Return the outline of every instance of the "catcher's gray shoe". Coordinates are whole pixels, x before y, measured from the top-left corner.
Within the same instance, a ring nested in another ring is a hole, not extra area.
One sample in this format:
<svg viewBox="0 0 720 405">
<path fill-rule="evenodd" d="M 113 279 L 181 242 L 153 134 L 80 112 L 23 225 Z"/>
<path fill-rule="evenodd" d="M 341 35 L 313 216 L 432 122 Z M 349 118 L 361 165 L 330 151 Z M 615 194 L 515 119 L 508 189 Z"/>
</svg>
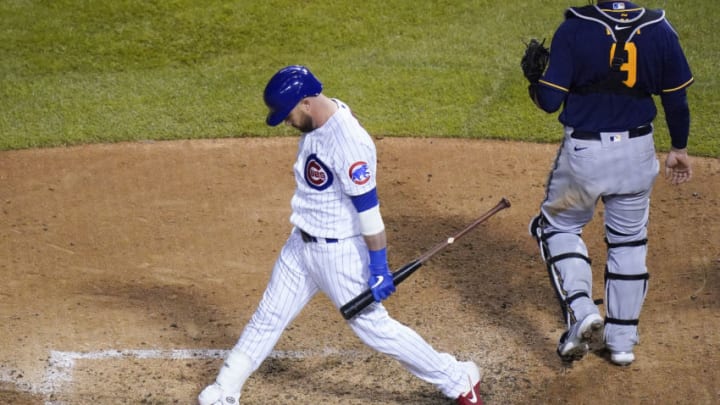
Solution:
<svg viewBox="0 0 720 405">
<path fill-rule="evenodd" d="M 570 362 L 580 360 L 589 350 L 590 344 L 594 344 L 602 339 L 604 322 L 602 317 L 598 314 L 590 314 L 581 321 L 577 322 L 571 326 L 571 328 L 562 335 L 558 345 L 557 352 L 563 361 Z"/>
<path fill-rule="evenodd" d="M 630 364 L 634 361 L 635 357 L 632 352 L 612 352 L 610 358 L 611 362 L 617 365 L 622 366 L 626 366 Z"/>
<path fill-rule="evenodd" d="M 198 397 L 199 405 L 238 405 L 239 403 L 240 393 L 230 393 L 224 392 L 222 387 L 217 383 L 213 383 L 205 388 Z"/>
</svg>

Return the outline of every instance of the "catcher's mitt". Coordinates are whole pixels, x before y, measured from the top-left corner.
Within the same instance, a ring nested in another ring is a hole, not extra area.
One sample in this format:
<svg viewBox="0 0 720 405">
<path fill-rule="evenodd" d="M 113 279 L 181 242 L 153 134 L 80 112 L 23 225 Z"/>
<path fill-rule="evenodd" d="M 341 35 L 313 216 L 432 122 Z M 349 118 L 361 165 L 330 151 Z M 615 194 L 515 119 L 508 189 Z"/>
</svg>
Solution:
<svg viewBox="0 0 720 405">
<path fill-rule="evenodd" d="M 548 65 L 550 54 L 549 49 L 544 46 L 545 40 L 544 38 L 541 43 L 536 39 L 532 38 L 530 42 L 525 44 L 526 48 L 520 64 L 524 75 L 530 83 L 537 83 Z"/>
</svg>

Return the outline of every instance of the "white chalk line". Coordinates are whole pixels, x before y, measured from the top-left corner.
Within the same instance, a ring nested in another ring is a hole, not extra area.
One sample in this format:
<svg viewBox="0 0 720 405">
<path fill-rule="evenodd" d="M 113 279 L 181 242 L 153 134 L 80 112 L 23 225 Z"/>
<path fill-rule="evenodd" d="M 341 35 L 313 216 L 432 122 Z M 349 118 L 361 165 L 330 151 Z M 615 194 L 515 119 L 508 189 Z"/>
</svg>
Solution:
<svg viewBox="0 0 720 405">
<path fill-rule="evenodd" d="M 33 394 L 47 397 L 51 394 L 63 392 L 63 387 L 73 382 L 73 371 L 77 361 L 84 360 L 142 359 L 165 359 L 169 360 L 208 359 L 216 359 L 225 358 L 230 350 L 204 349 L 170 349 L 166 350 L 154 349 L 131 349 L 115 350 L 114 349 L 97 351 L 81 352 L 52 350 L 41 383 L 33 384 L 26 380 L 21 380 L 15 375 L 0 369 L 0 382 L 15 384 L 16 389 Z M 339 350 L 331 348 L 326 348 L 321 350 L 273 351 L 268 357 L 278 359 L 294 359 L 331 357 L 360 358 L 371 356 L 369 352 L 353 350 Z M 59 402 L 45 402 L 45 405 L 60 404 Z"/>
</svg>

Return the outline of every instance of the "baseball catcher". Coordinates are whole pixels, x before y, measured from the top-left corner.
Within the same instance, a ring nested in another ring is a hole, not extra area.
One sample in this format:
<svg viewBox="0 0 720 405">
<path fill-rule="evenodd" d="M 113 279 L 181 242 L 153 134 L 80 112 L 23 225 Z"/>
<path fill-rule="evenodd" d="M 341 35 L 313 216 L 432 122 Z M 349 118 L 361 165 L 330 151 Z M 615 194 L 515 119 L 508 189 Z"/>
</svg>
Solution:
<svg viewBox="0 0 720 405">
<path fill-rule="evenodd" d="M 635 361 L 635 348 L 640 342 L 639 327 L 640 317 L 648 289 L 649 271 L 646 263 L 651 192 L 660 168 L 655 149 L 654 132 L 657 109 L 653 96 L 660 98 L 671 143 L 665 162 L 665 175 L 672 185 L 690 181 L 692 170 L 687 150 L 690 122 L 687 89 L 694 81 L 677 33 L 665 17 L 665 11 L 646 9 L 630 1 L 599 0 L 594 4 L 566 9 L 564 20 L 555 31 L 551 43 L 552 55 L 538 41 L 530 41 L 521 62 L 523 73 L 530 82 L 529 93 L 536 106 L 548 114 L 561 110 L 558 119 L 562 125 L 562 142 L 547 181 L 545 197 L 529 227 L 530 234 L 537 242 L 568 327 L 559 340 L 556 353 L 565 361 L 580 360 L 589 350 L 604 346 L 609 362 L 619 366 L 628 366 Z M 604 319 L 592 295 L 593 278 L 590 254 L 581 234 L 601 202 L 604 210 L 603 217 L 607 257 L 604 270 L 605 314 Z"/>
</svg>

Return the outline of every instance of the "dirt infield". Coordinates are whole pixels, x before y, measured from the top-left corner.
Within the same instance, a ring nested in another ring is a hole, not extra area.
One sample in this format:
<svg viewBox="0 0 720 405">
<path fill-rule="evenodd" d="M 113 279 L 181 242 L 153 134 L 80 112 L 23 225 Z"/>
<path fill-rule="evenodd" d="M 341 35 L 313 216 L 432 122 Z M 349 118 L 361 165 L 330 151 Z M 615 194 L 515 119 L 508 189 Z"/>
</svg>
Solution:
<svg viewBox="0 0 720 405">
<path fill-rule="evenodd" d="M 0 152 L 0 404 L 193 404 L 200 389 L 213 379 L 226 351 L 234 344 L 262 294 L 275 259 L 290 230 L 289 201 L 293 191 L 292 167 L 297 138 L 132 143 Z M 537 209 L 557 146 L 483 141 L 385 138 L 377 140 L 379 163 L 378 188 L 388 233 L 390 267 L 396 267 L 442 241 L 507 196 L 512 205 L 427 262 L 386 304 L 392 316 L 411 326 L 437 348 L 480 363 L 484 373 L 482 392 L 487 404 L 720 404 L 720 161 L 695 158 L 695 179 L 689 184 L 674 188 L 659 178 L 653 195 L 649 239 L 650 288 L 641 320 L 641 344 L 636 348 L 637 361 L 626 369 L 613 366 L 601 355 L 592 355 L 571 367 L 563 367 L 554 350 L 563 326 L 559 309 L 534 243 L 526 234 L 526 225 Z M 245 385 L 242 404 L 452 404 L 390 359 L 364 348 L 326 298 L 317 295 L 284 334 L 273 353 Z M 596 298 L 601 298 L 605 254 L 600 215 L 584 231 L 594 267 Z"/>
</svg>

